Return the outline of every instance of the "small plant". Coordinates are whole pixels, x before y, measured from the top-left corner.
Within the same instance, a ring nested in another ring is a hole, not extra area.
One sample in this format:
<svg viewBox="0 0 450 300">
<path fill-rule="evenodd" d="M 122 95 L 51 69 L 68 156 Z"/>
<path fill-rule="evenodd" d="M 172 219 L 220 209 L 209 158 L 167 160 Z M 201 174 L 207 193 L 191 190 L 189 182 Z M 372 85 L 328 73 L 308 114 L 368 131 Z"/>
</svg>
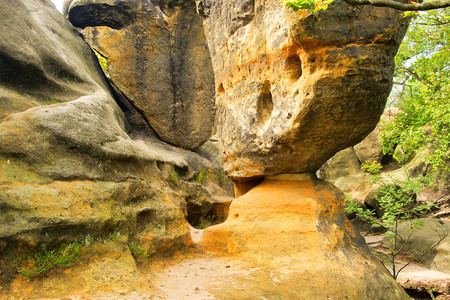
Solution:
<svg viewBox="0 0 450 300">
<path fill-rule="evenodd" d="M 30 280 L 33 280 L 37 277 L 43 277 L 48 275 L 53 272 L 59 268 L 66 268 L 72 266 L 79 259 L 80 253 L 80 244 L 76 242 L 68 244 L 64 245 L 61 245 L 60 249 L 56 250 L 48 250 L 46 245 L 42 244 L 40 251 L 36 252 L 33 259 L 29 262 L 31 266 L 30 268 L 24 269 L 19 270 L 19 273 Z"/>
<path fill-rule="evenodd" d="M 371 161 L 367 160 L 361 166 L 361 170 L 368 172 L 372 174 L 378 174 L 381 172 L 382 166 L 379 162 L 375 161 Z"/>
<path fill-rule="evenodd" d="M 332 0 L 282 0 L 281 3 L 288 7 L 292 8 L 295 12 L 296 12 L 302 9 L 308 10 L 311 13 L 316 12 L 322 10 L 327 10 L 329 4 L 330 4 L 334 1 Z"/>
<path fill-rule="evenodd" d="M 208 169 L 201 169 L 197 175 L 196 174 L 195 179 L 198 183 L 203 184 L 205 180 L 205 179 L 209 179 L 214 173 L 214 170 Z"/>
<path fill-rule="evenodd" d="M 173 165 L 169 173 L 169 182 L 173 187 L 177 187 L 179 186 L 178 181 L 179 183 L 179 175 L 177 171 Z"/>
<path fill-rule="evenodd" d="M 84 245 L 87 247 L 89 247 L 93 244 L 94 244 L 95 241 L 90 234 L 88 234 L 85 239 L 84 241 Z"/>
<path fill-rule="evenodd" d="M 377 217 L 375 211 L 363 208 L 354 202 L 347 202 L 345 210 L 347 214 L 357 213 L 356 215 L 372 224 L 376 224 L 383 227 L 387 230 L 383 236 L 388 238 L 382 240 L 387 250 L 387 255 L 380 253 L 376 253 L 378 257 L 385 266 L 390 265 L 392 268 L 392 274 L 395 279 L 402 270 L 413 261 L 428 253 L 434 248 L 447 236 L 448 232 L 443 234 L 439 234 L 440 238 L 432 247 L 417 257 L 409 257 L 407 262 L 397 270 L 395 263 L 396 258 L 400 255 L 404 247 L 410 239 L 413 230 L 423 226 L 423 220 L 413 218 L 432 209 L 433 203 L 422 203 L 415 206 L 415 195 L 422 190 L 425 185 L 429 183 L 430 178 L 424 177 L 415 180 L 408 178 L 405 183 L 401 183 L 392 178 L 392 183 L 384 183 L 381 178 L 377 178 L 372 182 L 382 184 L 378 190 L 379 194 L 376 198 L 383 213 L 381 217 Z M 405 238 L 399 234 L 398 229 L 400 222 L 409 222 L 409 236 Z"/>
<path fill-rule="evenodd" d="M 150 255 L 147 250 L 143 247 L 133 242 L 130 242 L 128 246 L 134 258 L 147 258 L 151 256 L 151 252 Z"/>
<path fill-rule="evenodd" d="M 230 180 L 227 178 L 223 169 L 201 169 L 198 174 L 194 177 L 197 182 L 201 184 L 202 184 L 207 180 L 214 180 L 223 186 Z"/>
<path fill-rule="evenodd" d="M 117 231 L 117 230 L 109 234 L 107 239 L 103 242 L 105 242 L 105 244 L 110 241 L 114 241 L 119 239 L 121 235 L 120 231 Z"/>
<path fill-rule="evenodd" d="M 42 104 L 43 105 L 48 105 L 60 103 L 61 102 L 56 99 L 52 98 L 47 98 L 47 100 L 46 98 Z"/>
</svg>

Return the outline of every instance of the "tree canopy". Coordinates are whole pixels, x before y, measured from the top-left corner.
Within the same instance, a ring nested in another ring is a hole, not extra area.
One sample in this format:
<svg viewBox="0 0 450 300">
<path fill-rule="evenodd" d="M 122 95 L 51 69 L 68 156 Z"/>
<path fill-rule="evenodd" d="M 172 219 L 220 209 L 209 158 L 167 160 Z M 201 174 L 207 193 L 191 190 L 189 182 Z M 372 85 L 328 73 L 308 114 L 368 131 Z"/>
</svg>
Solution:
<svg viewBox="0 0 450 300">
<path fill-rule="evenodd" d="M 436 167 L 445 167 L 450 157 L 450 104 L 449 100 L 450 92 L 450 8 L 422 13 L 411 22 L 408 32 L 403 41 L 396 57 L 396 71 L 394 81 L 394 88 L 390 98 L 391 104 L 401 109 L 401 113 L 397 115 L 393 122 L 387 125 L 383 133 L 383 145 L 386 152 L 393 152 L 396 145 L 400 146 L 408 157 L 414 150 L 429 149 L 428 160 Z"/>
</svg>

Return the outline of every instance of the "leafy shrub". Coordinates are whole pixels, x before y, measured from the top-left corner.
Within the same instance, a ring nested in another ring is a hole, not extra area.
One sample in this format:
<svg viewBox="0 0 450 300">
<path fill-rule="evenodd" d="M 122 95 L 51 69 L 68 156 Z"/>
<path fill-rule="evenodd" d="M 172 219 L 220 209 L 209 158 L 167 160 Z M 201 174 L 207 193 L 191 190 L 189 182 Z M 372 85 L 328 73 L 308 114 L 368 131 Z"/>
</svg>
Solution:
<svg viewBox="0 0 450 300">
<path fill-rule="evenodd" d="M 282 0 L 282 3 L 286 6 L 291 8 L 296 12 L 300 10 L 300 9 L 304 9 L 307 10 L 312 13 L 321 10 L 325 10 L 327 9 L 329 4 L 330 4 L 334 1 L 332 0 Z"/>
<path fill-rule="evenodd" d="M 388 251 L 388 255 L 382 254 L 377 255 L 385 266 L 390 265 L 393 271 L 393 277 L 397 278 L 399 272 L 417 258 L 412 258 L 398 270 L 395 264 L 396 257 L 400 254 L 404 244 L 406 244 L 411 235 L 405 239 L 399 235 L 398 226 L 400 222 L 409 222 L 409 229 L 411 233 L 416 228 L 420 228 L 424 223 L 419 219 L 415 219 L 415 216 L 422 214 L 432 209 L 434 203 L 427 203 L 415 204 L 415 195 L 423 189 L 429 182 L 431 178 L 424 177 L 417 179 L 412 179 L 408 178 L 403 184 L 391 177 L 392 183 L 386 183 L 381 178 L 377 178 L 372 182 L 381 184 L 377 198 L 383 216 L 378 218 L 375 211 L 364 208 L 359 206 L 353 202 L 346 203 L 345 212 L 348 214 L 356 213 L 356 215 L 373 225 L 378 225 L 388 230 L 383 234 L 388 239 L 383 239 L 383 242 Z M 438 246 L 439 240 L 433 247 Z M 425 251 L 427 253 L 432 250 L 429 249 Z"/>
<path fill-rule="evenodd" d="M 33 259 L 29 263 L 31 267 L 19 271 L 21 275 L 31 280 L 37 277 L 43 277 L 48 275 L 54 271 L 58 268 L 66 268 L 72 266 L 79 259 L 80 253 L 80 244 L 76 242 L 71 244 L 61 245 L 60 249 L 56 250 L 48 250 L 46 245 L 41 245 L 41 250 L 36 252 Z"/>
<path fill-rule="evenodd" d="M 368 172 L 372 174 L 378 174 L 381 172 L 382 166 L 379 162 L 375 161 L 370 161 L 366 160 L 361 166 L 361 170 Z"/>
</svg>

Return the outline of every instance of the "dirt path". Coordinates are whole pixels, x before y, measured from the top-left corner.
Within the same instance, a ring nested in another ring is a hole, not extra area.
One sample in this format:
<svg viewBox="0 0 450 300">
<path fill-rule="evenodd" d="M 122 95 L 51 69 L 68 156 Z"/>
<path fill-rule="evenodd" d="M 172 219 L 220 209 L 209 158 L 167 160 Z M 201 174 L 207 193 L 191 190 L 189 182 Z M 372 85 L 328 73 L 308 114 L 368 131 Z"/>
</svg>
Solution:
<svg viewBox="0 0 450 300">
<path fill-rule="evenodd" d="M 165 265 L 163 263 L 151 270 L 151 281 L 154 287 L 158 289 L 155 293 L 158 299 L 179 300 L 183 299 L 196 300 L 204 300 L 217 299 L 215 295 L 220 294 L 231 289 L 239 289 L 243 292 L 245 287 L 240 286 L 242 278 L 246 278 L 251 281 L 253 277 L 262 268 L 252 267 L 241 261 L 232 259 L 208 257 L 204 257 L 189 258 L 173 264 Z M 239 282 L 234 281 L 239 277 Z"/>
</svg>

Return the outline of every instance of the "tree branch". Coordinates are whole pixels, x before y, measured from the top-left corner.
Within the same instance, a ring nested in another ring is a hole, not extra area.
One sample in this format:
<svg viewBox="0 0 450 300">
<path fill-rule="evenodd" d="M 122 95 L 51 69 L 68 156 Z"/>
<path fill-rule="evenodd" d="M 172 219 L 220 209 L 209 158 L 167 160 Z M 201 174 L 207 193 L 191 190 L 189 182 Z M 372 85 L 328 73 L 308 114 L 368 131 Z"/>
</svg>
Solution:
<svg viewBox="0 0 450 300">
<path fill-rule="evenodd" d="M 392 0 L 343 0 L 352 6 L 359 5 L 369 5 L 381 7 L 388 7 L 403 11 L 423 11 L 437 9 L 441 8 L 450 7 L 450 0 L 438 0 L 429 2 L 417 3 L 402 3 Z"/>
<path fill-rule="evenodd" d="M 419 75 L 409 68 L 402 68 L 403 72 L 404 71 L 413 77 L 417 80 L 424 84 L 431 86 L 433 86 L 433 84 L 427 80 L 424 79 L 419 76 Z"/>
</svg>

